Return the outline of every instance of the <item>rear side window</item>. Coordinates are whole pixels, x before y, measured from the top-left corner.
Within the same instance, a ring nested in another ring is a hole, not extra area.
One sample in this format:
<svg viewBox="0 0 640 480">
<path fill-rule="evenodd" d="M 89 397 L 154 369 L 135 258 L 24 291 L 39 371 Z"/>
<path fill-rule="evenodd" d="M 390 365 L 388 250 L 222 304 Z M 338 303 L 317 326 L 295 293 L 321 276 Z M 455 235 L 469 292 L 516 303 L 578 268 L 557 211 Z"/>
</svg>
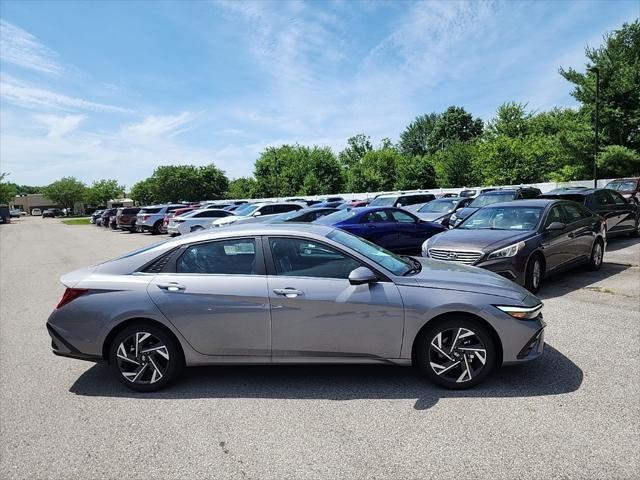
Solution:
<svg viewBox="0 0 640 480">
<path fill-rule="evenodd" d="M 567 204 L 562 206 L 565 213 L 567 223 L 571 223 L 579 221 L 588 217 L 585 211 L 578 206 L 574 205 Z"/>
<path fill-rule="evenodd" d="M 212 210 L 213 211 L 206 211 L 198 213 L 192 216 L 192 218 L 216 218 L 223 217 L 227 216 L 224 212 Z"/>
<path fill-rule="evenodd" d="M 612 199 L 615 204 L 620 205 L 626 204 L 624 197 L 622 197 L 619 193 L 615 192 L 611 191 L 613 192 L 608 192 Z"/>
<path fill-rule="evenodd" d="M 524 199 L 528 199 L 535 198 L 539 196 L 541 192 L 537 189 L 527 189 L 521 191 L 521 197 Z"/>
<path fill-rule="evenodd" d="M 166 213 L 170 212 L 174 211 L 178 209 L 184 208 L 184 206 L 180 205 L 182 206 L 179 206 L 167 207 Z"/>
<path fill-rule="evenodd" d="M 600 206 L 605 206 L 610 205 L 614 203 L 612 198 L 611 197 L 608 192 L 604 191 L 597 191 L 595 195 L 596 197 L 597 204 Z"/>
<path fill-rule="evenodd" d="M 139 209 L 135 208 L 126 208 L 122 210 L 122 214 L 135 214 L 139 212 Z"/>
<path fill-rule="evenodd" d="M 176 262 L 176 273 L 204 274 L 223 274 L 256 275 L 256 252 L 255 239 L 251 239 L 233 239 L 196 244 L 189 246 Z"/>
<path fill-rule="evenodd" d="M 152 214 L 159 213 L 161 209 L 162 208 L 148 208 L 146 209 L 142 209 L 138 212 L 140 213 L 145 214 Z"/>
<path fill-rule="evenodd" d="M 301 209 L 302 207 L 298 205 L 274 205 L 273 207 L 274 213 L 285 213 L 287 212 L 296 210 L 296 211 Z"/>
</svg>

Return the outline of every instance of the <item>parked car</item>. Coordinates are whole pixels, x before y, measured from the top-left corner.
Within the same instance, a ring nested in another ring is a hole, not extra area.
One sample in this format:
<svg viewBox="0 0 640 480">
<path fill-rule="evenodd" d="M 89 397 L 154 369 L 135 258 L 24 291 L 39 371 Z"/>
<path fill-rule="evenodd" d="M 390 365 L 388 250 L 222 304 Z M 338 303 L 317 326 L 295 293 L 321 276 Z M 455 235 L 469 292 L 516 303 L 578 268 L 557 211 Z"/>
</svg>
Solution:
<svg viewBox="0 0 640 480">
<path fill-rule="evenodd" d="M 335 207 L 342 210 L 345 209 L 356 208 L 361 207 L 368 206 L 370 202 L 369 200 L 350 200 L 352 201 L 342 203 L 337 207 Z"/>
<path fill-rule="evenodd" d="M 339 228 L 366 239 L 394 252 L 419 252 L 422 244 L 426 239 L 437 233 L 443 232 L 446 228 L 439 224 L 423 221 L 412 214 L 402 209 L 391 207 L 373 207 L 369 206 L 347 210 L 342 210 L 318 219 L 315 223 Z"/>
<path fill-rule="evenodd" d="M 640 204 L 640 177 L 628 178 L 612 180 L 603 188 L 617 191 L 620 194 L 627 200 L 631 199 L 636 205 Z"/>
<path fill-rule="evenodd" d="M 473 189 L 463 189 L 459 194 L 460 197 L 474 197 L 477 195 L 477 191 Z"/>
<path fill-rule="evenodd" d="M 309 223 L 332 213 L 339 211 L 337 208 L 304 208 L 300 210 L 296 210 L 267 218 L 264 223 L 281 223 L 285 222 L 302 223 Z"/>
<path fill-rule="evenodd" d="M 549 191 L 541 197 L 558 199 L 561 198 L 574 201 L 583 205 L 604 218 L 606 222 L 607 237 L 611 237 L 628 234 L 635 236 L 640 235 L 640 209 L 633 201 L 625 199 L 621 194 L 616 191 L 607 189 L 598 189 L 581 188 L 573 190 L 567 190 L 565 189 Z"/>
<path fill-rule="evenodd" d="M 436 199 L 447 198 L 454 198 L 459 197 L 459 195 L 455 193 L 451 192 L 447 193 L 444 193 L 436 194 Z"/>
<path fill-rule="evenodd" d="M 228 226 L 236 222 L 241 220 L 245 223 L 257 222 L 261 222 L 265 217 L 303 209 L 303 205 L 298 203 L 282 202 L 260 202 L 262 203 L 247 204 L 233 212 L 235 214 L 215 220 L 211 223 L 211 227 L 219 227 Z"/>
<path fill-rule="evenodd" d="M 7 206 L 0 205 L 0 223 L 4 224 L 9 223 L 11 223 L 11 216 L 9 207 Z"/>
<path fill-rule="evenodd" d="M 453 213 L 469 205 L 473 200 L 472 198 L 456 197 L 444 197 L 418 206 L 418 207 L 413 213 L 422 220 L 440 223 L 445 227 L 449 227 L 450 219 Z"/>
<path fill-rule="evenodd" d="M 91 224 L 95 224 L 98 225 L 98 221 L 101 217 L 101 216 L 104 211 L 104 209 L 99 209 L 101 210 L 96 210 L 92 213 L 89 221 Z"/>
<path fill-rule="evenodd" d="M 9 214 L 11 218 L 18 218 L 26 215 L 26 212 L 23 211 L 19 209 L 10 209 Z"/>
<path fill-rule="evenodd" d="M 431 238 L 424 243 L 422 249 L 423 256 L 438 260 L 476 266 L 493 271 L 524 286 L 533 293 L 537 292 L 545 278 L 562 270 L 586 263 L 595 270 L 601 267 L 606 246 L 606 234 L 604 220 L 598 215 L 575 202 L 550 199 L 534 199 L 494 204 L 478 210 L 471 215 L 459 226 Z"/>
<path fill-rule="evenodd" d="M 118 209 L 116 216 L 116 227 L 122 230 L 127 230 L 133 233 L 136 231 L 136 227 L 137 215 L 141 209 L 140 207 L 123 207 L 122 209 Z"/>
<path fill-rule="evenodd" d="M 117 208 L 108 208 L 103 211 L 100 217 L 100 221 L 97 225 L 107 228 L 109 228 L 109 224 L 110 222 L 111 216 L 115 215 L 117 211 Z"/>
<path fill-rule="evenodd" d="M 165 214 L 172 212 L 178 209 L 185 208 L 184 204 L 172 204 L 168 205 L 156 205 L 144 207 L 141 208 L 136 217 L 136 232 L 150 232 L 154 235 L 162 233 L 166 233 L 163 222 Z"/>
<path fill-rule="evenodd" d="M 39 216 L 43 213 L 42 212 L 40 208 L 33 208 L 31 211 L 31 215 L 34 216 Z"/>
<path fill-rule="evenodd" d="M 337 208 L 345 204 L 345 200 L 334 200 L 332 201 L 324 201 L 311 205 L 311 208 Z"/>
<path fill-rule="evenodd" d="M 182 208 L 177 209 L 171 212 L 165 214 L 163 218 L 163 226 L 164 230 L 167 230 L 170 219 L 174 217 L 183 215 L 183 214 L 197 210 L 203 208 L 214 208 L 212 207 L 202 207 L 199 205 L 195 206 L 190 206 Z M 225 207 L 228 208 L 230 207 Z"/>
<path fill-rule="evenodd" d="M 481 269 L 397 256 L 348 232 L 316 225 L 257 224 L 234 228 L 210 230 L 164 242 L 98 265 L 66 274 L 60 279 L 67 289 L 46 323 L 54 355 L 107 363 L 117 380 L 132 390 L 147 392 L 163 388 L 180 375 L 183 366 L 231 363 L 351 363 L 417 365 L 426 377 L 438 385 L 454 389 L 470 388 L 486 379 L 500 365 L 522 364 L 542 356 L 544 344 L 543 302 L 516 284 Z"/>
<path fill-rule="evenodd" d="M 465 219 L 480 208 L 496 203 L 524 199 L 530 199 L 535 198 L 541 194 L 540 189 L 533 187 L 519 187 L 517 188 L 509 188 L 489 190 L 488 192 L 482 193 L 477 197 L 466 207 L 455 212 L 450 218 L 450 225 L 454 227 L 458 225 Z"/>
<path fill-rule="evenodd" d="M 172 236 L 183 235 L 207 228 L 210 226 L 212 219 L 223 218 L 234 214 L 225 210 L 219 209 L 200 209 L 198 210 L 190 211 L 174 217 L 170 218 L 167 228 L 167 232 Z"/>
<path fill-rule="evenodd" d="M 42 212 L 42 218 L 53 218 L 57 217 L 64 216 L 64 214 L 62 210 L 58 208 L 49 208 Z"/>
<path fill-rule="evenodd" d="M 117 230 L 117 217 L 119 213 L 120 212 L 121 212 L 123 208 L 122 207 L 118 208 L 117 207 L 116 212 L 115 212 L 109 217 L 108 226 L 110 228 L 113 230 Z"/>
<path fill-rule="evenodd" d="M 427 193 L 402 193 L 398 194 L 388 194 L 380 195 L 373 199 L 369 204 L 369 206 L 383 207 L 405 207 L 416 204 L 423 204 L 431 201 L 435 199 L 435 195 Z"/>
</svg>

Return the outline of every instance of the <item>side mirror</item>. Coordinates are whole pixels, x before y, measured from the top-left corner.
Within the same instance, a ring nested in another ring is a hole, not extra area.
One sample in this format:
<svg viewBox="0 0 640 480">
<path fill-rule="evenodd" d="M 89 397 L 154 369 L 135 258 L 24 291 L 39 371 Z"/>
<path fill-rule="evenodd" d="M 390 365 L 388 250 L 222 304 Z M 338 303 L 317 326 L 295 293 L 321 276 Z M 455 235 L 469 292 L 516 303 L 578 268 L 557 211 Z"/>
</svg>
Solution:
<svg viewBox="0 0 640 480">
<path fill-rule="evenodd" d="M 348 278 L 351 285 L 361 285 L 366 284 L 375 283 L 378 279 L 375 273 L 366 267 L 358 267 L 350 273 Z"/>
<path fill-rule="evenodd" d="M 548 231 L 560 231 L 565 230 L 566 226 L 564 223 L 558 222 L 552 222 L 547 228 Z"/>
<path fill-rule="evenodd" d="M 255 217 L 260 216 L 263 214 L 259 211 L 256 212 L 252 215 Z"/>
</svg>

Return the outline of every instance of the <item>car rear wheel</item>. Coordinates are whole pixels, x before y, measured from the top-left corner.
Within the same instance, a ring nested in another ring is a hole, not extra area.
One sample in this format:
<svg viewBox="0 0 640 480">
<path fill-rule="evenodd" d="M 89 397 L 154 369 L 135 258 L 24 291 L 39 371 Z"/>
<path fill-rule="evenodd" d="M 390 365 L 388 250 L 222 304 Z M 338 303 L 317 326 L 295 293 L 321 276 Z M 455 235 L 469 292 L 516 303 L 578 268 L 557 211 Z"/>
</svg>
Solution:
<svg viewBox="0 0 640 480">
<path fill-rule="evenodd" d="M 492 371 L 496 364 L 496 349 L 492 338 L 487 329 L 477 322 L 466 318 L 444 320 L 430 328 L 420 337 L 416 352 L 417 356 L 416 361 L 419 368 L 433 383 L 451 389 L 464 389 L 473 387 L 483 381 Z"/>
<path fill-rule="evenodd" d="M 530 258 L 525 271 L 525 288 L 531 292 L 534 293 L 538 292 L 541 286 L 544 276 L 544 264 L 541 255 L 537 254 Z"/>
<path fill-rule="evenodd" d="M 146 324 L 139 324 L 125 329 L 114 337 L 110 347 L 109 361 L 113 372 L 118 380 L 127 387 L 133 390 L 146 392 L 158 390 L 166 386 L 178 376 L 183 367 L 182 355 L 173 338 L 163 330 Z"/>
<path fill-rule="evenodd" d="M 631 233 L 630 235 L 635 238 L 640 237 L 640 216 L 636 221 L 635 228 Z"/>
<path fill-rule="evenodd" d="M 154 236 L 155 235 L 162 233 L 162 220 L 158 220 L 153 226 L 151 232 Z"/>
<path fill-rule="evenodd" d="M 594 270 L 599 270 L 602 265 L 604 253 L 604 246 L 602 240 L 598 239 L 594 243 L 591 254 L 589 264 L 589 269 Z"/>
</svg>

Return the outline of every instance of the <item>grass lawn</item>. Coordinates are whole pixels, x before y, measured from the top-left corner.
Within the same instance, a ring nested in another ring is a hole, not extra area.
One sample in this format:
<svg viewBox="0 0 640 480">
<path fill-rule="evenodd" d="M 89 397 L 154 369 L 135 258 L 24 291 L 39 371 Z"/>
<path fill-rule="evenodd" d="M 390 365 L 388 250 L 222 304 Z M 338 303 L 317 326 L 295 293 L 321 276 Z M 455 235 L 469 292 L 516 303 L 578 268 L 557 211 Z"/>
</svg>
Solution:
<svg viewBox="0 0 640 480">
<path fill-rule="evenodd" d="M 83 217 L 81 218 L 76 218 L 66 219 L 62 220 L 63 223 L 69 225 L 90 225 L 89 221 L 91 217 Z"/>
</svg>

